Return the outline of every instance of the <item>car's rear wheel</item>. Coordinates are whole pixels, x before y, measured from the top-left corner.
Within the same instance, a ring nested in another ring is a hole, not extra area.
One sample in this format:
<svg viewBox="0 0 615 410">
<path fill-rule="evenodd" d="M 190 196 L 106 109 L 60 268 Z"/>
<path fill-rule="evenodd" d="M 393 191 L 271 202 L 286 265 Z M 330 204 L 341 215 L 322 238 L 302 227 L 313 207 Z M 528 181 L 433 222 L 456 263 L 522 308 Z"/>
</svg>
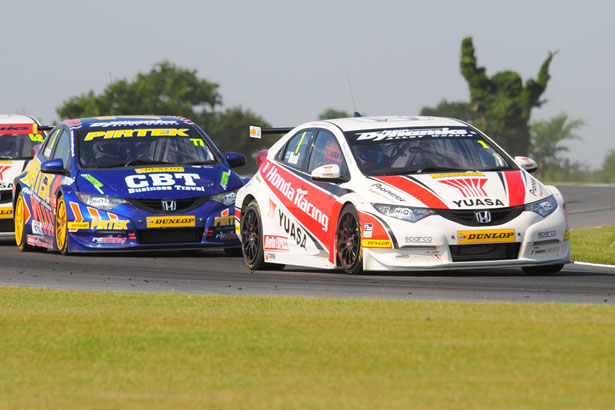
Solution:
<svg viewBox="0 0 615 410">
<path fill-rule="evenodd" d="M 15 209 L 14 217 L 15 233 L 15 237 L 16 243 L 20 251 L 27 252 L 34 250 L 33 246 L 27 244 L 26 236 L 26 232 L 25 223 L 26 225 L 25 209 L 26 205 L 23 196 L 23 192 L 20 192 L 16 202 Z"/>
<path fill-rule="evenodd" d="M 361 243 L 361 233 L 358 215 L 353 205 L 348 205 L 343 208 L 339 218 L 336 236 L 336 245 L 337 259 L 342 269 L 349 274 L 357 274 L 362 272 L 363 268 L 363 263 Z"/>
<path fill-rule="evenodd" d="M 242 240 L 242 252 L 247 266 L 252 270 L 277 270 L 282 269 L 285 265 L 268 263 L 264 261 L 264 245 L 262 224 L 259 207 L 256 201 L 250 201 L 242 214 L 240 229 L 240 233 Z"/>
<path fill-rule="evenodd" d="M 60 196 L 57 201 L 56 209 L 55 224 L 55 233 L 56 245 L 58 249 L 62 254 L 67 255 L 68 253 L 68 239 L 67 218 L 66 207 L 65 202 L 63 196 Z"/>
<path fill-rule="evenodd" d="M 522 267 L 522 269 L 526 274 L 531 275 L 547 275 L 556 273 L 562 270 L 564 264 L 558 264 L 556 265 L 546 265 L 540 266 Z"/>
</svg>

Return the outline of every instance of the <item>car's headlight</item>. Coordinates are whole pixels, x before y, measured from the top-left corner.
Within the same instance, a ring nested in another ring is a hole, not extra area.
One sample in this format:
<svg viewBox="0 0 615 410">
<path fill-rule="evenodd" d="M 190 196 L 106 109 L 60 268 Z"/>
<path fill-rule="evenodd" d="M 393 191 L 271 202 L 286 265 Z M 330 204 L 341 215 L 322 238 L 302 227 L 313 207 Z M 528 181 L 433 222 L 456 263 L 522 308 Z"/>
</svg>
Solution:
<svg viewBox="0 0 615 410">
<path fill-rule="evenodd" d="M 239 189 L 234 189 L 236 190 L 228 191 L 211 196 L 211 200 L 218 202 L 226 206 L 229 206 L 234 204 L 236 199 L 237 191 Z"/>
<path fill-rule="evenodd" d="M 552 196 L 540 200 L 526 205 L 524 210 L 534 212 L 544 217 L 549 215 L 557 209 L 557 200 Z"/>
<path fill-rule="evenodd" d="M 431 209 L 423 208 L 414 208 L 410 207 L 400 206 L 385 204 L 373 204 L 374 207 L 381 213 L 388 216 L 402 220 L 412 222 L 416 222 L 434 213 Z"/>
<path fill-rule="evenodd" d="M 77 196 L 81 202 L 89 206 L 108 211 L 122 204 L 126 203 L 128 202 L 121 198 L 107 196 L 103 195 L 91 194 L 81 192 L 77 192 Z"/>
</svg>

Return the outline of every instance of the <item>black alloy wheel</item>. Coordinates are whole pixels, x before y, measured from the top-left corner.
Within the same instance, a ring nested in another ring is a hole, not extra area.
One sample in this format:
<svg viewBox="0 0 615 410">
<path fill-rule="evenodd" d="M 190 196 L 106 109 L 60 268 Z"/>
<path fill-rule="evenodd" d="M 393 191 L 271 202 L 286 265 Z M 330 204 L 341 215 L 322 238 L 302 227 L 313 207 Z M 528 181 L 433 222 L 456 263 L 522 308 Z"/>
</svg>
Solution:
<svg viewBox="0 0 615 410">
<path fill-rule="evenodd" d="M 266 269 L 273 270 L 277 270 L 282 269 L 285 265 L 268 263 L 264 261 L 263 237 L 262 226 L 259 207 L 256 201 L 250 201 L 241 216 L 240 233 L 242 240 L 242 249 L 245 262 L 248 267 L 252 270 L 262 270 Z"/>
<path fill-rule="evenodd" d="M 342 211 L 339 218 L 336 236 L 336 248 L 338 261 L 344 271 L 349 274 L 357 274 L 362 272 L 363 266 L 361 243 L 361 231 L 357 213 L 355 209 L 352 205 L 347 205 Z"/>
</svg>

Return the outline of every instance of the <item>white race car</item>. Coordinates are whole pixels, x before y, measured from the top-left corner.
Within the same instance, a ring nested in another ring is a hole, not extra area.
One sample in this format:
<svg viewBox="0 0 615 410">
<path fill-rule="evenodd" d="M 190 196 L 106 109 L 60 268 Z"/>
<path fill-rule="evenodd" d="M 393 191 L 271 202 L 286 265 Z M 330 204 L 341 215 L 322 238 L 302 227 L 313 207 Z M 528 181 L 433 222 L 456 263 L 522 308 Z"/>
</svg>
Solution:
<svg viewBox="0 0 615 410">
<path fill-rule="evenodd" d="M 43 142 L 45 135 L 42 130 L 50 127 L 41 127 L 35 118 L 24 115 L 0 115 L 0 237 L 13 237 L 14 227 L 12 205 L 13 179 L 22 172 L 27 162 L 33 158 L 35 147 Z"/>
<path fill-rule="evenodd" d="M 358 273 L 364 270 L 437 270 L 494 267 L 520 267 L 528 274 L 556 273 L 570 260 L 569 232 L 564 199 L 556 187 L 546 186 L 530 175 L 537 167 L 536 162 L 526 157 L 511 157 L 481 131 L 462 121 L 446 118 L 397 116 L 393 117 L 358 117 L 305 123 L 289 131 L 267 151 L 258 154 L 259 171 L 237 192 L 235 225 L 249 269 L 274 269 L 289 265 L 342 270 L 348 273 Z M 260 133 L 282 130 L 251 127 L 251 137 L 260 137 Z"/>
</svg>

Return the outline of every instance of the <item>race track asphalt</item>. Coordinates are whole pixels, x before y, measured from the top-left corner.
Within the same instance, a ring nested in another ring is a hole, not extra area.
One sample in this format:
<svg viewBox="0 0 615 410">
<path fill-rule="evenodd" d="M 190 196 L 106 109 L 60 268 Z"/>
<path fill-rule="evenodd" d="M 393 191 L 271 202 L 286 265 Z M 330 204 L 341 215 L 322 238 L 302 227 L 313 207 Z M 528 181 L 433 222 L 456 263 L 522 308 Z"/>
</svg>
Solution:
<svg viewBox="0 0 615 410">
<path fill-rule="evenodd" d="M 10 240 L 0 240 L 0 286 L 15 286 L 102 291 L 167 292 L 236 295 L 266 295 L 320 297 L 347 297 L 393 299 L 523 302 L 549 302 L 615 304 L 615 268 L 569 264 L 559 274 L 540 276 L 527 276 L 519 269 L 487 269 L 453 272 L 381 273 L 352 276 L 336 272 L 288 268 L 282 271 L 250 272 L 240 258 L 228 258 L 220 250 L 90 254 L 65 256 L 52 252 L 21 253 Z M 576 228 L 594 226 L 615 225 L 615 186 L 562 186 L 561 190 L 567 202 L 571 227 Z"/>
</svg>

